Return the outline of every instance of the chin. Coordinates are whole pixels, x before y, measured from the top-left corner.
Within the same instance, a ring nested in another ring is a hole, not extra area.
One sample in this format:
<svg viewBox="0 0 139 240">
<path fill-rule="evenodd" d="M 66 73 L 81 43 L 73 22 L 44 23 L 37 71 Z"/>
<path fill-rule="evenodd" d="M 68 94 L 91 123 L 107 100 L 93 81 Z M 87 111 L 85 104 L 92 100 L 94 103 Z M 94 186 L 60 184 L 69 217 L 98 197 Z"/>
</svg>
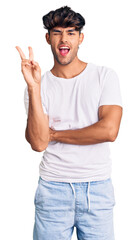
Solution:
<svg viewBox="0 0 139 240">
<path fill-rule="evenodd" d="M 73 61 L 71 60 L 65 60 L 67 59 L 63 60 L 65 59 L 61 60 L 57 59 L 55 60 L 61 65 L 67 65 L 71 63 Z"/>
<path fill-rule="evenodd" d="M 56 54 L 55 50 L 53 53 L 54 60 L 56 60 L 59 64 L 65 66 L 63 65 L 68 65 L 69 64 L 74 60 L 77 55 L 76 54 L 71 56 L 62 57 L 61 55 L 60 58 L 58 54 Z"/>
<path fill-rule="evenodd" d="M 64 66 L 70 64 L 72 62 L 70 61 L 68 62 L 59 62 L 59 64 L 64 65 Z"/>
</svg>

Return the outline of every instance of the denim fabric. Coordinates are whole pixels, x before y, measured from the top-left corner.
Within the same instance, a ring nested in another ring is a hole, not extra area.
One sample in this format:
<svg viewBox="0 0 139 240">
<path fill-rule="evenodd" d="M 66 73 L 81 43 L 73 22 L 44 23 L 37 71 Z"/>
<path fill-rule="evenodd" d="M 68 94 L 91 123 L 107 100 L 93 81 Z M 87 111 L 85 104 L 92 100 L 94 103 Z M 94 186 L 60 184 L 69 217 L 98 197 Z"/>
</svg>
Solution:
<svg viewBox="0 0 139 240">
<path fill-rule="evenodd" d="M 113 209 L 115 202 L 114 190 L 111 178 L 105 180 L 99 181 L 72 183 L 50 181 L 46 181 L 39 177 L 38 185 L 36 190 L 34 199 L 35 211 L 35 220 L 33 232 L 33 240 L 71 240 L 74 228 L 76 228 L 77 240 L 114 240 L 113 213 Z"/>
</svg>

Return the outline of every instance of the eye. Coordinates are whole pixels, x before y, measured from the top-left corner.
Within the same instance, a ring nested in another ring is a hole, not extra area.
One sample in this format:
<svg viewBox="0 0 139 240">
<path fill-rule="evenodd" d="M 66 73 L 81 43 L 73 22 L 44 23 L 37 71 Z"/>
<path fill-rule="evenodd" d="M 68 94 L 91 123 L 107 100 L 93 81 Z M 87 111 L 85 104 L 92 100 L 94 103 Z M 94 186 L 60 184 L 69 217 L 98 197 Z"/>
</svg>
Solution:
<svg viewBox="0 0 139 240">
<path fill-rule="evenodd" d="M 69 33 L 69 35 L 74 35 L 74 33 Z"/>
</svg>

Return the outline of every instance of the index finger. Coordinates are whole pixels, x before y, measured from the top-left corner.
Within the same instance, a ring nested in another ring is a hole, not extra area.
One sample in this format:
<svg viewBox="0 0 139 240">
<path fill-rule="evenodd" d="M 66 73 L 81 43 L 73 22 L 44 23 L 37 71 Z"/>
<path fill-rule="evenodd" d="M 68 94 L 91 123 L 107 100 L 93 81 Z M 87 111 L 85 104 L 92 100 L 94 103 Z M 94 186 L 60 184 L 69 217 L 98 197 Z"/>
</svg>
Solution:
<svg viewBox="0 0 139 240">
<path fill-rule="evenodd" d="M 18 51 L 22 60 L 27 58 L 25 56 L 25 55 L 21 49 L 20 47 L 16 46 L 16 48 Z"/>
<path fill-rule="evenodd" d="M 34 60 L 34 56 L 32 47 L 29 46 L 28 48 L 29 50 L 29 58 L 30 60 Z"/>
</svg>

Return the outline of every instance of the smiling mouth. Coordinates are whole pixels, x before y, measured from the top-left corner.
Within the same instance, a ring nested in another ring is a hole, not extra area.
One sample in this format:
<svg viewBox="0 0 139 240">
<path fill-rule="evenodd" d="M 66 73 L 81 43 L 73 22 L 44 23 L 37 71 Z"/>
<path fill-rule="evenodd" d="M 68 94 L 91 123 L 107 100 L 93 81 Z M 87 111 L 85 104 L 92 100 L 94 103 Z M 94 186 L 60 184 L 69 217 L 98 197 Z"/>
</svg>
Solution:
<svg viewBox="0 0 139 240">
<path fill-rule="evenodd" d="M 59 47 L 60 54 L 63 56 L 65 56 L 69 53 L 70 49 L 66 47 L 67 48 L 62 47 L 60 49 Z"/>
</svg>

